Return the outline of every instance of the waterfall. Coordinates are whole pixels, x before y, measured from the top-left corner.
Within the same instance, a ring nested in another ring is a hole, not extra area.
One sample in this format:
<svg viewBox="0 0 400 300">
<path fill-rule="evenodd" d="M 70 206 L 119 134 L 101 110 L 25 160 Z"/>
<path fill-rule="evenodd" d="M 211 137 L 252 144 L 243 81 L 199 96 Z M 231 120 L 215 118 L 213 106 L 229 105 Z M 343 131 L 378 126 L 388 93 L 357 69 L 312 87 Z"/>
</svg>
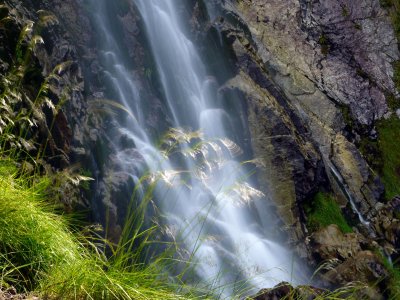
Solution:
<svg viewBox="0 0 400 300">
<path fill-rule="evenodd" d="M 248 171 L 237 158 L 241 152 L 240 148 L 232 141 L 235 129 L 233 117 L 220 103 L 216 80 L 213 74 L 207 74 L 206 66 L 185 28 L 178 9 L 185 6 L 185 0 L 132 0 L 140 13 L 155 63 L 165 104 L 167 108 L 173 131 L 165 148 L 158 147 L 146 131 L 143 113 L 143 101 L 117 41 L 111 18 L 107 16 L 106 0 L 92 2 L 94 23 L 99 33 L 99 48 L 107 82 L 115 97 L 129 112 L 130 117 L 125 121 L 114 120 L 119 134 L 130 138 L 146 164 L 138 171 L 138 163 L 132 153 L 114 145 L 116 156 L 122 169 L 131 174 L 135 181 L 147 169 L 165 182 L 156 189 L 156 201 L 170 233 L 182 246 L 183 250 L 192 255 L 196 275 L 205 285 L 210 284 L 221 286 L 219 293 L 224 297 L 230 297 L 235 291 L 238 281 L 253 292 L 261 288 L 270 287 L 282 281 L 296 283 L 293 270 L 294 258 L 290 251 L 269 236 L 274 229 L 267 226 L 272 223 L 258 218 L 266 213 L 257 210 L 252 201 L 268 201 L 266 197 L 252 185 Z M 170 159 L 165 149 L 176 141 L 180 159 Z"/>
</svg>

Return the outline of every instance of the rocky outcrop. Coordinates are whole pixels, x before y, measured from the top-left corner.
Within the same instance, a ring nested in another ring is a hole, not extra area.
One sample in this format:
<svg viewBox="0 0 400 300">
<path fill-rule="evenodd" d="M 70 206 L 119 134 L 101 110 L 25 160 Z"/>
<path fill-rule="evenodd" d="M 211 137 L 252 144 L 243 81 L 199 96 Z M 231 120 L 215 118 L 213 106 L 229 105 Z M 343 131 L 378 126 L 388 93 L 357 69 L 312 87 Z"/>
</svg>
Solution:
<svg viewBox="0 0 400 300">
<path fill-rule="evenodd" d="M 375 124 L 377 120 L 388 117 L 392 113 L 387 104 L 386 95 L 398 93 L 393 82 L 393 62 L 399 59 L 398 45 L 388 14 L 380 5 L 378 0 L 337 1 L 295 0 L 276 1 L 250 0 L 235 1 L 210 1 L 216 17 L 209 24 L 207 36 L 220 34 L 229 46 L 231 60 L 236 67 L 231 78 L 226 81 L 221 91 L 232 90 L 240 91 L 247 106 L 247 116 L 254 154 L 264 160 L 266 166 L 259 175 L 259 181 L 262 188 L 274 202 L 291 242 L 295 244 L 301 256 L 310 257 L 315 264 L 331 259 L 340 259 L 339 269 L 330 271 L 328 276 L 333 284 L 343 284 L 348 280 L 360 279 L 367 283 L 386 275 L 380 259 L 367 250 L 388 248 L 387 253 L 394 253 L 398 221 L 389 212 L 389 207 L 381 203 L 383 186 L 356 146 L 362 137 L 376 137 Z M 304 224 L 304 213 L 302 207 L 320 187 L 330 190 L 335 194 L 340 206 L 346 211 L 357 233 L 344 236 L 335 226 L 311 235 Z M 372 226 L 360 223 L 360 218 L 372 222 Z M 346 267 L 352 271 L 345 272 Z"/>
<path fill-rule="evenodd" d="M 264 289 L 258 292 L 258 294 L 252 297 L 248 298 L 254 300 L 270 300 L 289 299 L 287 300 L 303 299 L 312 300 L 321 297 L 328 293 L 328 291 L 310 286 L 302 286 L 292 287 L 289 283 L 283 282 L 270 289 Z"/>
<path fill-rule="evenodd" d="M 332 165 L 338 170 L 362 214 L 372 216 L 375 212 L 374 207 L 379 200 L 382 189 L 373 179 L 367 164 L 354 144 L 354 140 L 349 139 L 345 121 L 349 117 L 361 126 L 370 125 L 389 112 L 383 95 L 388 92 L 395 93 L 391 63 L 399 58 L 396 40 L 388 17 L 377 1 L 342 1 L 322 4 L 318 1 L 243 1 L 234 2 L 227 1 L 219 7 L 222 17 L 215 20 L 214 27 L 221 31 L 229 42 L 236 59 L 237 76 L 226 84 L 230 87 L 241 90 L 246 98 L 254 151 L 270 162 L 268 166 L 270 180 L 279 192 L 265 188 L 273 194 L 278 206 L 290 207 L 295 211 L 296 205 L 309 195 L 323 179 L 319 176 L 322 162 L 333 188 L 340 192 L 341 188 L 330 171 Z M 286 213 L 282 216 L 286 225 L 291 226 L 294 222 Z M 279 170 L 274 176 L 274 169 Z"/>
<path fill-rule="evenodd" d="M 395 259 L 399 258 L 400 244 L 400 197 L 395 197 L 388 203 L 384 204 L 380 204 L 377 208 L 377 213 L 371 220 L 371 225 L 373 229 L 381 239 L 380 242 L 383 246 L 386 255 L 391 255 Z"/>
<path fill-rule="evenodd" d="M 309 242 L 310 252 L 314 256 L 310 259 L 318 262 L 323 261 L 325 265 L 321 266 L 324 281 L 332 284 L 335 286 L 343 286 L 350 282 L 360 282 L 371 285 L 370 292 L 379 295 L 383 294 L 385 290 L 379 290 L 379 285 L 387 279 L 389 274 L 386 270 L 381 258 L 374 253 L 379 252 L 379 247 L 377 243 L 367 239 L 360 234 L 354 233 L 343 234 L 336 225 L 331 225 L 326 228 L 321 229 L 310 236 Z"/>
</svg>

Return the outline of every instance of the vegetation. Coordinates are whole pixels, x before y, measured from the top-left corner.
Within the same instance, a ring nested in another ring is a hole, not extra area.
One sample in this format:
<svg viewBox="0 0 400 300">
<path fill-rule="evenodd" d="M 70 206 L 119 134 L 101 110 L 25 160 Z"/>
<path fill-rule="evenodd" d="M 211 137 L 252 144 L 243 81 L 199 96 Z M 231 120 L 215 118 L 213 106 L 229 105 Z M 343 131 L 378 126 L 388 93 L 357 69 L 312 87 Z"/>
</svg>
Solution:
<svg viewBox="0 0 400 300">
<path fill-rule="evenodd" d="M 185 292 L 186 296 L 179 295 L 177 291 L 184 289 L 184 285 L 177 287 L 171 284 L 164 267 L 168 261 L 165 256 L 157 256 L 146 264 L 140 259 L 149 241 L 151 230 L 141 231 L 141 211 L 129 215 L 126 226 L 133 230 L 123 236 L 119 244 L 115 245 L 105 240 L 92 238 L 95 235 L 84 235 L 78 232 L 86 228 L 81 227 L 73 230 L 68 217 L 59 210 L 55 199 L 59 197 L 59 189 L 53 186 L 55 182 L 62 184 L 59 177 L 66 177 L 76 185 L 88 179 L 86 171 L 81 174 L 70 174 L 67 170 L 55 172 L 46 164 L 46 148 L 50 140 L 54 117 L 58 114 L 62 104 L 68 97 L 68 88 L 62 93 L 61 98 L 50 97 L 52 85 L 57 83 L 69 63 L 63 62 L 44 78 L 37 77 L 32 85 L 31 75 L 37 67 L 33 61 L 35 48 L 43 42 L 40 36 L 34 34 L 37 30 L 32 22 L 28 22 L 22 29 L 17 42 L 14 59 L 7 72 L 0 77 L 0 271 L 0 290 L 14 285 L 19 292 L 32 292 L 47 299 L 188 299 L 192 298 L 189 292 Z M 39 139 L 39 130 L 42 134 Z"/>
<path fill-rule="evenodd" d="M 318 43 L 320 44 L 321 48 L 321 53 L 325 56 L 329 55 L 330 47 L 329 41 L 326 35 L 324 34 L 322 34 L 319 38 Z"/>
<path fill-rule="evenodd" d="M 352 228 L 348 225 L 345 219 L 339 206 L 331 194 L 320 192 L 316 194 L 311 203 L 305 210 L 307 214 L 307 225 L 310 230 L 314 231 L 332 224 L 336 224 L 340 228 L 343 233 L 347 233 L 352 232 Z"/>
<path fill-rule="evenodd" d="M 127 244 L 115 246 L 110 245 L 113 254 L 107 257 L 93 244 L 87 239 L 71 231 L 65 218 L 53 212 L 52 207 L 46 199 L 46 190 L 51 180 L 45 176 L 35 176 L 35 184 L 30 184 L 31 180 L 20 175 L 13 161 L 2 159 L 0 163 L 0 229 L 0 264 L 2 268 L 0 286 L 5 287 L 12 285 L 16 287 L 21 291 L 36 291 L 36 293 L 50 298 L 65 299 L 181 299 L 185 298 L 175 293 L 172 286 L 167 286 L 169 280 L 161 280 L 163 272 L 160 268 L 165 264 L 157 260 L 145 265 L 137 261 L 137 253 L 121 251 Z M 133 237 L 136 239 L 147 234 L 143 233 Z M 134 243 L 132 239 L 126 243 Z"/>
<path fill-rule="evenodd" d="M 394 196 L 400 194 L 400 153 L 397 149 L 400 138 L 400 119 L 393 115 L 390 119 L 379 121 L 377 128 L 379 134 L 378 145 L 382 161 L 383 162 L 381 174 L 382 174 L 382 179 L 385 185 L 385 198 L 388 200 L 392 199 Z"/>
<path fill-rule="evenodd" d="M 388 202 L 395 196 L 400 194 L 400 154 L 397 150 L 397 142 L 400 137 L 400 120 L 396 115 L 392 115 L 390 118 L 381 120 L 377 123 L 378 138 L 375 140 L 368 138 L 363 138 L 359 143 L 359 148 L 364 157 L 372 168 L 380 175 L 385 187 L 385 198 Z"/>
<path fill-rule="evenodd" d="M 392 300 L 396 300 L 400 298 L 400 269 L 394 264 L 389 261 L 382 253 L 378 253 L 378 256 L 380 256 L 383 263 L 386 269 L 389 273 L 389 280 L 387 288 L 388 298 L 388 299 Z"/>
</svg>

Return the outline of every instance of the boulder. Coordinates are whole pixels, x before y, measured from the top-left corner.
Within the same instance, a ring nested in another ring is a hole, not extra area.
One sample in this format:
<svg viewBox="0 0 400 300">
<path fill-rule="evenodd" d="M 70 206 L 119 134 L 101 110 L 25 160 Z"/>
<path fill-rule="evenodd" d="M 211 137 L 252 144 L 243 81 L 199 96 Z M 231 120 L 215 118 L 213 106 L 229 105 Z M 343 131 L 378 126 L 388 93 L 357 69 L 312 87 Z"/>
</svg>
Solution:
<svg viewBox="0 0 400 300">
<path fill-rule="evenodd" d="M 250 299 L 255 300 L 282 300 L 280 299 L 295 300 L 299 299 L 306 300 L 312 300 L 318 297 L 323 295 L 329 291 L 311 286 L 305 286 L 305 285 L 294 287 L 290 285 L 290 284 L 286 282 L 282 282 L 272 288 L 268 289 L 264 289 L 260 290 L 258 294 L 254 296 L 250 297 Z"/>
</svg>

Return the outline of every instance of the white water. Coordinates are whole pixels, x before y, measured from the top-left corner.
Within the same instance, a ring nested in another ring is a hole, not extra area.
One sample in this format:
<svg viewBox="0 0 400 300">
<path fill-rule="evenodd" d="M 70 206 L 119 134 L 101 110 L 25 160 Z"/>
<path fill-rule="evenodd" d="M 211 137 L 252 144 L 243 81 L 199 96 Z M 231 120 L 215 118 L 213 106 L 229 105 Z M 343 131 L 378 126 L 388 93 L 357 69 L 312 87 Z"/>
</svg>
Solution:
<svg viewBox="0 0 400 300">
<path fill-rule="evenodd" d="M 269 232 L 277 229 L 264 227 L 271 222 L 257 222 L 257 216 L 265 216 L 264 212 L 256 212 L 252 201 L 268 201 L 266 197 L 247 182 L 248 175 L 242 165 L 234 157 L 241 153 L 237 146 L 226 138 L 232 135 L 232 117 L 218 105 L 218 96 L 215 79 L 207 74 L 205 66 L 198 54 L 195 46 L 185 33 L 178 12 L 185 5 L 183 0 L 132 0 L 137 6 L 142 17 L 160 78 L 165 102 L 168 107 L 175 128 L 183 127 L 201 131 L 205 135 L 197 139 L 204 142 L 196 153 L 192 154 L 189 141 L 180 145 L 180 151 L 186 153 L 184 162 L 179 166 L 173 165 L 160 150 L 155 147 L 146 133 L 142 112 L 142 100 L 131 74 L 126 67 L 119 48 L 106 15 L 105 0 L 92 2 L 96 8 L 95 21 L 101 34 L 101 51 L 108 81 L 112 87 L 118 100 L 127 108 L 134 117 L 120 126 L 119 131 L 133 141 L 150 171 L 161 176 L 164 182 L 157 191 L 157 204 L 166 220 L 168 231 L 177 241 L 182 243 L 183 252 L 194 254 L 195 273 L 205 285 L 212 283 L 217 286 L 224 286 L 219 291 L 223 297 L 229 297 L 235 291 L 235 281 L 245 281 L 247 286 L 253 288 L 252 292 L 260 288 L 270 287 L 282 281 L 296 282 L 293 273 L 294 260 L 291 253 L 277 242 L 268 238 Z M 123 169 L 136 178 L 137 160 L 131 156 L 131 151 L 119 151 L 116 146 L 117 156 Z M 201 168 L 197 159 L 199 155 L 203 158 Z M 177 135 L 186 136 L 181 130 Z M 185 180 L 188 174 L 192 176 Z"/>
</svg>

